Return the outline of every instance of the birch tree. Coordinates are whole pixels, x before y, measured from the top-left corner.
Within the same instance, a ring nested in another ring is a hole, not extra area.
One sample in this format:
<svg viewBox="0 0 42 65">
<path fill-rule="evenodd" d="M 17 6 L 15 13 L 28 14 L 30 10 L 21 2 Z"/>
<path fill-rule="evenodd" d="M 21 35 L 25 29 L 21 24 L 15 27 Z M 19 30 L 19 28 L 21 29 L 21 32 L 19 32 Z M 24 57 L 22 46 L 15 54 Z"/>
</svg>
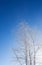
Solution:
<svg viewBox="0 0 42 65">
<path fill-rule="evenodd" d="M 22 23 L 24 22 L 20 23 L 18 29 L 17 30 L 17 34 L 16 32 L 18 42 L 17 42 L 19 45 L 19 47 L 14 49 L 13 47 L 12 49 L 15 55 L 16 60 L 19 64 L 20 65 L 36 65 L 36 59 L 35 61 L 36 57 L 36 54 L 39 48 L 39 46 L 35 47 L 35 36 L 36 38 L 35 30 L 33 30 L 33 29 L 29 27 L 27 23 Z"/>
</svg>

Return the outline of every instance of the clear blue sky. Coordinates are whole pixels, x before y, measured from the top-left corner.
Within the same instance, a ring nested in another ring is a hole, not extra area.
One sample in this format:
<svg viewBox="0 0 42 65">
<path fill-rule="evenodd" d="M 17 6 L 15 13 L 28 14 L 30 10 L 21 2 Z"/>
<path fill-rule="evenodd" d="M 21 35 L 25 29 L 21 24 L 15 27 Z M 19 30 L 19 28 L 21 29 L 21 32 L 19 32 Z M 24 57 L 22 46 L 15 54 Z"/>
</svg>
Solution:
<svg viewBox="0 0 42 65">
<path fill-rule="evenodd" d="M 9 48 L 10 49 L 12 46 L 13 41 L 12 34 L 13 33 L 11 33 L 13 29 L 15 30 L 16 29 L 16 25 L 21 21 L 26 20 L 29 24 L 31 26 L 35 26 L 42 31 L 42 0 L 4 0 L 0 1 L 0 65 L 10 65 L 9 62 L 10 58 L 9 60 L 10 57 L 8 56 L 11 56 Z M 15 34 L 14 33 L 14 35 L 15 35 Z M 15 47 L 15 44 L 14 45 Z"/>
</svg>

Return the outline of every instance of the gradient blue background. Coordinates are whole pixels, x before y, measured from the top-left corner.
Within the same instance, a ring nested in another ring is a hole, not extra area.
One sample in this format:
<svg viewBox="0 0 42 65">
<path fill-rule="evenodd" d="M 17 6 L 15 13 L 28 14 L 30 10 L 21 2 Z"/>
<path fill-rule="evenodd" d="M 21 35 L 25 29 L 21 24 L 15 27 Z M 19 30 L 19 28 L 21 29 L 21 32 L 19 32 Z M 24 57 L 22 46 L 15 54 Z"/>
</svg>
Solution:
<svg viewBox="0 0 42 65">
<path fill-rule="evenodd" d="M 0 0 L 0 65 L 10 65 L 10 59 L 11 55 L 10 52 L 10 48 L 14 47 L 12 45 L 14 41 L 15 42 L 14 39 L 12 37 L 12 30 L 14 29 L 15 30 L 16 29 L 16 25 L 20 22 L 25 20 L 26 21 L 28 22 L 30 26 L 34 26 L 38 28 L 38 29 L 42 31 L 42 0 Z M 14 42 L 14 46 L 15 46 L 15 43 Z M 15 37 L 15 32 L 14 35 Z"/>
</svg>

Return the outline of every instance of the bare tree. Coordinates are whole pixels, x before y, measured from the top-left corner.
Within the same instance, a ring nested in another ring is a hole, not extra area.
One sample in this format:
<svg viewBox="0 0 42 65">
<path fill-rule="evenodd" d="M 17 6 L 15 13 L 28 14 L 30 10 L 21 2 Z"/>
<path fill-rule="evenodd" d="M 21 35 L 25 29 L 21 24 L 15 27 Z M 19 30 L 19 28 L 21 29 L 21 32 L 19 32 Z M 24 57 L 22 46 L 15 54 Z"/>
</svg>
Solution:
<svg viewBox="0 0 42 65">
<path fill-rule="evenodd" d="M 36 34 L 32 33 L 36 31 L 32 30 L 33 29 L 29 27 L 27 23 L 20 23 L 19 26 L 19 28 L 17 32 L 18 38 L 17 38 L 19 42 L 19 46 L 20 44 L 19 49 L 16 49 L 12 48 L 13 51 L 19 64 L 22 65 L 35 65 L 36 63 L 36 59 L 35 61 L 36 55 L 37 50 L 38 52 L 39 47 L 38 45 L 36 50 L 35 43 L 35 38 L 34 40 L 35 35 Z"/>
</svg>

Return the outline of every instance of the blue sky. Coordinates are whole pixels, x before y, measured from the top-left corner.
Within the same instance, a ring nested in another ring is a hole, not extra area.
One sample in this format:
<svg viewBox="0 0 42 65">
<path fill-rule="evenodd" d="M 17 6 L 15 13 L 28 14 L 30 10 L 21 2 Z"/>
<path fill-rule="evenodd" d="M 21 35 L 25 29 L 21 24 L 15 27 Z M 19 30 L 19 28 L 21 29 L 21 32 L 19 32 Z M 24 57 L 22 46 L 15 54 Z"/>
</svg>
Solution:
<svg viewBox="0 0 42 65">
<path fill-rule="evenodd" d="M 15 1 L 11 0 L 4 0 L 0 1 L 0 65 L 10 65 L 9 61 L 11 60 L 9 59 L 11 56 L 10 52 L 10 48 L 12 48 L 12 45 L 14 41 L 13 39 L 14 39 L 12 35 L 12 30 L 14 29 L 15 30 L 18 23 L 25 20 L 26 21 L 28 22 L 30 26 L 34 26 L 38 28 L 38 29 L 42 31 L 42 0 L 13 0 Z M 14 35 L 15 37 L 15 32 Z M 15 44 L 14 45 L 15 47 Z"/>
</svg>

